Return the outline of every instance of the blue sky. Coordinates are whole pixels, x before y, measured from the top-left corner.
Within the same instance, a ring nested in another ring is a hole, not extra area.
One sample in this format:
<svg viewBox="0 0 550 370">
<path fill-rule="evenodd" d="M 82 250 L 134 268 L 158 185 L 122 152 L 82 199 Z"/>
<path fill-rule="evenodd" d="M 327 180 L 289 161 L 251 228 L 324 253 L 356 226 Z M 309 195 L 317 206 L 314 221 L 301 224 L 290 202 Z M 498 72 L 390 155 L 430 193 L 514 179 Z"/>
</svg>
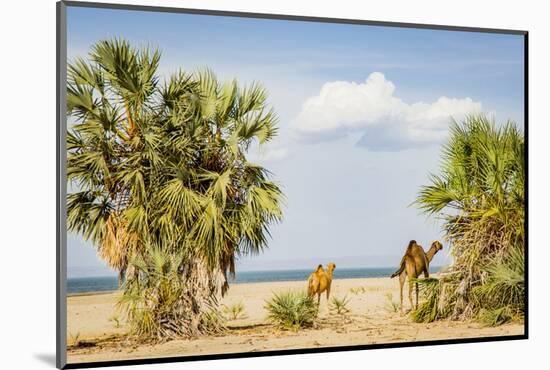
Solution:
<svg viewBox="0 0 550 370">
<path fill-rule="evenodd" d="M 414 238 L 427 248 L 432 239 L 442 238 L 438 221 L 422 215 L 411 204 L 420 185 L 427 183 L 429 173 L 437 171 L 440 144 L 445 141 L 450 115 L 459 120 L 467 113 L 486 112 L 500 121 L 511 119 L 523 126 L 524 95 L 523 64 L 523 36 L 289 21 L 68 7 L 68 57 L 85 56 L 93 43 L 101 39 L 123 37 L 138 45 L 148 45 L 161 48 L 163 55 L 159 73 L 165 76 L 179 68 L 187 70 L 208 66 L 222 79 L 236 78 L 244 84 L 260 80 L 270 93 L 270 102 L 280 117 L 280 136 L 264 150 L 253 149 L 249 156 L 271 169 L 288 196 L 284 223 L 274 227 L 269 250 L 259 256 L 240 260 L 240 269 L 313 267 L 318 263 L 336 259 L 344 265 L 393 266 L 410 238 Z M 108 273 L 92 247 L 76 236 L 70 234 L 68 246 L 69 275 Z M 435 264 L 450 263 L 445 251 L 436 257 Z"/>
</svg>

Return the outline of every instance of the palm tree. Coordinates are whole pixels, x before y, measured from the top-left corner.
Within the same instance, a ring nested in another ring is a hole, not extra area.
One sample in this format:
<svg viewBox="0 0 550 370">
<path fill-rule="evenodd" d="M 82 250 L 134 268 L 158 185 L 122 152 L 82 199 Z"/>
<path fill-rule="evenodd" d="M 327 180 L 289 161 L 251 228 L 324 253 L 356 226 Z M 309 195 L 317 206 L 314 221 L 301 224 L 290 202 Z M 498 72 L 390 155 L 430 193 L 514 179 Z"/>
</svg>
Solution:
<svg viewBox="0 0 550 370">
<path fill-rule="evenodd" d="M 517 260 L 523 261 L 524 246 L 525 176 L 524 136 L 514 123 L 508 122 L 500 127 L 493 121 L 484 116 L 470 116 L 462 123 L 452 123 L 450 139 L 443 149 L 441 174 L 431 176 L 431 185 L 422 187 L 416 203 L 428 214 L 440 214 L 444 221 L 447 238 L 451 243 L 452 265 L 439 282 L 445 285 L 445 289 L 426 289 L 432 292 L 446 292 L 442 299 L 428 299 L 435 307 L 424 307 L 424 312 L 439 312 L 430 318 L 450 316 L 457 318 L 473 317 L 486 309 L 498 310 L 505 306 L 516 312 L 523 313 L 523 263 Z M 485 293 L 490 284 L 499 285 L 494 279 L 513 277 L 503 284 L 512 283 L 517 294 L 503 294 L 492 290 L 491 295 L 500 294 L 502 299 L 489 299 Z M 503 269 L 509 272 L 502 273 Z"/>
<path fill-rule="evenodd" d="M 255 141 L 262 145 L 276 136 L 277 117 L 267 104 L 267 92 L 258 83 L 241 89 L 235 81 L 220 83 L 212 71 L 205 70 L 190 74 L 180 71 L 173 74 L 162 83 L 157 73 L 161 55 L 159 51 L 146 48 L 138 50 L 123 40 L 107 40 L 93 44 L 88 60 L 79 58 L 68 64 L 67 111 L 72 124 L 67 134 L 68 164 L 68 180 L 78 190 L 68 195 L 68 228 L 89 240 L 96 246 L 101 257 L 127 280 L 125 288 L 131 297 L 137 297 L 133 285 L 154 279 L 157 275 L 144 267 L 144 261 L 159 261 L 154 255 L 164 254 L 171 267 L 181 276 L 180 283 L 185 285 L 186 307 L 176 312 L 166 311 L 160 322 L 166 322 L 161 332 L 167 335 L 194 334 L 201 332 L 203 318 L 217 303 L 217 297 L 228 289 L 227 274 L 234 273 L 236 257 L 259 253 L 267 246 L 270 225 L 281 220 L 282 193 L 277 184 L 269 180 L 269 171 L 246 160 L 246 152 Z M 146 311 L 160 306 L 149 304 L 146 296 L 137 306 Z M 177 326 L 174 322 L 187 322 L 185 328 L 166 330 Z"/>
</svg>

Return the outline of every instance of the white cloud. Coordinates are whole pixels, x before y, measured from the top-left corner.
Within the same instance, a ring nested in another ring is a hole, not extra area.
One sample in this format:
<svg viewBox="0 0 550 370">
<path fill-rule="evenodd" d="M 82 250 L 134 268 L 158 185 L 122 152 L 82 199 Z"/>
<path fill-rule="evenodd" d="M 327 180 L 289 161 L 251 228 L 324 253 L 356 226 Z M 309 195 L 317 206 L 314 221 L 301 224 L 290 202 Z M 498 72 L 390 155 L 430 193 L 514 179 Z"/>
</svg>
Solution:
<svg viewBox="0 0 550 370">
<path fill-rule="evenodd" d="M 323 85 L 318 95 L 308 98 L 304 103 L 300 112 L 292 122 L 292 128 L 300 137 L 315 141 L 341 137 L 352 132 L 364 134 L 358 144 L 380 150 L 398 150 L 417 145 L 439 142 L 446 137 L 451 117 L 460 120 L 467 114 L 480 112 L 482 104 L 469 98 L 450 98 L 443 96 L 431 103 L 418 102 L 407 103 L 394 95 L 396 86 L 381 73 L 375 72 L 370 74 L 364 83 L 342 81 L 328 82 Z"/>
</svg>

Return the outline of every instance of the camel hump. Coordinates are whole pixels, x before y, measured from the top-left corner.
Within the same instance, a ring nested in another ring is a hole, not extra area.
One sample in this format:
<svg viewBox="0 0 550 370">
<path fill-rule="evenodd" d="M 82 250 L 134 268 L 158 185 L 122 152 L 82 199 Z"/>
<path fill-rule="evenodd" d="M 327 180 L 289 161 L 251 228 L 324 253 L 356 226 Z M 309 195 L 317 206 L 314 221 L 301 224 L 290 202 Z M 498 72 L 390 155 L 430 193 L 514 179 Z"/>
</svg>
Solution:
<svg viewBox="0 0 550 370">
<path fill-rule="evenodd" d="M 416 241 L 417 240 L 410 240 L 410 241 L 407 248 L 406 253 L 406 254 L 411 252 L 411 251 L 413 247 L 413 246 L 417 244 Z"/>
<path fill-rule="evenodd" d="M 319 271 L 323 270 L 323 265 L 321 264 L 319 264 L 316 271 L 318 272 Z"/>
</svg>

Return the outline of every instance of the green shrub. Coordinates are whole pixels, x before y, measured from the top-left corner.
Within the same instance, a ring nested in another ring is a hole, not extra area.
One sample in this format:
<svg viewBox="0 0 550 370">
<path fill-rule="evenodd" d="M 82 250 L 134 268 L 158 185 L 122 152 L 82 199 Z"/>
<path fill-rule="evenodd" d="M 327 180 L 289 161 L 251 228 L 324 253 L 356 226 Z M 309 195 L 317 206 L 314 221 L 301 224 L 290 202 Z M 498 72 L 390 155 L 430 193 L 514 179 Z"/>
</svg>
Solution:
<svg viewBox="0 0 550 370">
<path fill-rule="evenodd" d="M 289 291 L 276 294 L 266 303 L 265 307 L 268 312 L 268 320 L 273 323 L 283 328 L 296 330 L 300 328 L 312 326 L 318 314 L 318 306 L 313 297 L 309 297 L 306 292 L 298 292 Z"/>
<path fill-rule="evenodd" d="M 350 301 L 345 295 L 343 298 L 339 298 L 335 296 L 331 299 L 330 304 L 329 306 L 331 311 L 339 315 L 343 315 L 352 311 L 348 307 L 348 305 Z"/>
<path fill-rule="evenodd" d="M 426 279 L 415 279 L 414 282 L 418 284 L 419 292 L 419 296 L 423 298 L 423 301 L 418 303 L 418 308 L 412 312 L 412 317 L 415 322 L 431 322 L 438 318 L 438 301 L 440 298 L 441 288 L 441 284 L 439 280 L 435 278 L 428 278 Z"/>
<path fill-rule="evenodd" d="M 229 305 L 230 306 L 224 305 L 223 310 L 224 314 L 231 320 L 235 320 L 239 319 L 244 318 L 246 317 L 244 304 L 241 302 L 240 302 Z"/>
<path fill-rule="evenodd" d="M 109 321 L 114 323 L 115 327 L 118 328 L 121 326 L 120 317 L 116 314 L 115 314 L 109 318 Z"/>
<path fill-rule="evenodd" d="M 349 292 L 355 295 L 361 294 L 366 292 L 366 288 L 364 287 L 354 287 L 349 289 Z"/>
<path fill-rule="evenodd" d="M 514 318 L 510 311 L 509 307 L 505 306 L 507 307 L 503 307 L 496 309 L 481 309 L 477 316 L 477 321 L 485 325 L 490 326 L 497 326 L 505 323 Z"/>
<path fill-rule="evenodd" d="M 501 260 L 497 260 L 490 263 L 484 269 L 484 284 L 477 286 L 471 290 L 478 305 L 488 309 L 494 309 L 508 307 L 513 310 L 522 310 L 524 303 L 524 256 L 522 251 L 517 248 L 513 248 L 509 253 L 508 257 Z"/>
<path fill-rule="evenodd" d="M 386 302 L 385 307 L 386 311 L 394 313 L 397 313 L 399 310 L 399 303 L 393 301 L 393 295 L 392 293 L 388 293 L 384 296 L 386 297 Z"/>
</svg>

